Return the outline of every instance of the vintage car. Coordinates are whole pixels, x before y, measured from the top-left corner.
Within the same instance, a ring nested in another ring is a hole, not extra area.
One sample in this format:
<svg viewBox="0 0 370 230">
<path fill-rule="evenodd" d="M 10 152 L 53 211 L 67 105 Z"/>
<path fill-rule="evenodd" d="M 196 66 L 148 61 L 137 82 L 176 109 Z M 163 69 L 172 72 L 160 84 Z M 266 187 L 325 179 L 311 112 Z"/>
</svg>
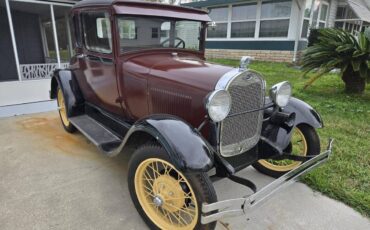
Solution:
<svg viewBox="0 0 370 230">
<path fill-rule="evenodd" d="M 213 229 L 217 220 L 228 216 L 247 215 L 275 193 L 293 182 L 300 176 L 327 160 L 331 152 L 331 140 L 327 150 L 320 154 L 320 141 L 315 129 L 324 127 L 320 115 L 308 104 L 291 96 L 291 86 L 287 81 L 274 85 L 266 97 L 266 84 L 261 74 L 248 68 L 251 57 L 242 57 L 240 66 L 236 68 L 210 63 L 205 60 L 205 40 L 208 26 L 212 24 L 206 11 L 191 8 L 153 3 L 123 0 L 85 0 L 76 4 L 70 12 L 76 55 L 71 59 L 69 68 L 55 71 L 51 83 L 50 97 L 57 100 L 61 121 L 66 131 L 71 133 L 78 130 L 82 133 L 105 154 L 110 157 L 120 154 L 130 154 L 128 174 L 128 186 L 133 203 L 148 226 L 153 229 Z M 218 201 L 212 182 L 222 178 L 228 178 L 251 189 L 255 193 L 241 198 Z M 236 176 L 236 172 L 252 165 L 259 171 L 278 179 L 258 191 L 252 181 Z"/>
</svg>

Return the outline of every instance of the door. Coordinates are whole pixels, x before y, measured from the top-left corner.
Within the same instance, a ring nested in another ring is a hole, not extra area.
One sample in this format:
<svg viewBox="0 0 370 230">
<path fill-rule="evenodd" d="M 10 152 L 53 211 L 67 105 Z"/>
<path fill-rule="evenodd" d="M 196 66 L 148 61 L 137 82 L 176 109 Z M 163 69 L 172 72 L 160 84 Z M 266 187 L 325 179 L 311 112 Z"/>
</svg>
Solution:
<svg viewBox="0 0 370 230">
<path fill-rule="evenodd" d="M 118 99 L 119 98 L 117 86 L 116 73 L 113 51 L 112 32 L 111 22 L 108 11 L 103 10 L 99 11 L 93 10 L 95 11 L 85 11 L 80 14 L 82 23 L 83 39 L 83 49 L 76 56 L 79 63 L 79 73 L 77 77 L 85 100 L 109 112 L 120 115 L 122 111 L 120 103 Z"/>
<path fill-rule="evenodd" d="M 312 12 L 313 10 L 311 22 L 312 27 L 319 28 L 326 28 L 329 14 L 330 5 L 328 1 L 326 1 L 320 0 L 322 1 L 315 0 L 317 1 L 313 1 L 312 8 L 313 6 Z"/>
</svg>

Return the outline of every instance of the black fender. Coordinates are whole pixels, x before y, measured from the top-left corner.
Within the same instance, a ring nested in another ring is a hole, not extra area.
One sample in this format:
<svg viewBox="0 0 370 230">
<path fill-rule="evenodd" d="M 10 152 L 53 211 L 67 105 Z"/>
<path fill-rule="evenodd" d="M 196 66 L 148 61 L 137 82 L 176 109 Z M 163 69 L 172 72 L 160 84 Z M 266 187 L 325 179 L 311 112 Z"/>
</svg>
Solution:
<svg viewBox="0 0 370 230">
<path fill-rule="evenodd" d="M 295 113 L 295 117 L 294 126 L 295 127 L 301 124 L 305 124 L 313 127 L 314 128 L 323 128 L 323 122 L 319 113 L 315 110 L 307 103 L 299 99 L 292 97 L 289 102 L 287 106 L 283 108 L 283 112 L 288 113 Z M 291 138 L 292 132 L 287 132 L 284 128 L 280 128 L 277 136 L 276 143 L 279 148 L 283 150 L 289 145 Z"/>
<path fill-rule="evenodd" d="M 69 117 L 81 114 L 83 109 L 83 98 L 78 86 L 77 80 L 76 80 L 72 71 L 67 69 L 62 70 L 58 69 L 54 72 L 51 81 L 50 99 L 57 99 L 57 91 L 58 85 L 62 91 L 64 96 L 64 100 L 66 104 L 66 109 L 68 117 Z"/>
<path fill-rule="evenodd" d="M 121 153 L 123 149 L 128 142 L 130 138 L 136 134 L 148 134 L 154 138 L 167 152 L 172 162 L 179 170 L 184 171 L 194 172 L 198 171 L 205 172 L 209 171 L 214 165 L 214 153 L 212 148 L 209 144 L 198 131 L 185 121 L 177 117 L 169 115 L 152 115 L 152 116 L 142 119 L 133 124 L 126 134 L 120 146 L 111 152 L 107 153 L 110 156 L 115 156 Z"/>
<path fill-rule="evenodd" d="M 324 126 L 323 122 L 319 113 L 310 106 L 310 105 L 303 101 L 299 99 L 292 97 L 289 102 L 287 106 L 283 109 L 284 112 L 293 113 L 293 111 L 296 115 L 295 124 L 295 126 L 301 124 L 306 124 L 311 126 L 314 128 L 323 128 Z"/>
</svg>

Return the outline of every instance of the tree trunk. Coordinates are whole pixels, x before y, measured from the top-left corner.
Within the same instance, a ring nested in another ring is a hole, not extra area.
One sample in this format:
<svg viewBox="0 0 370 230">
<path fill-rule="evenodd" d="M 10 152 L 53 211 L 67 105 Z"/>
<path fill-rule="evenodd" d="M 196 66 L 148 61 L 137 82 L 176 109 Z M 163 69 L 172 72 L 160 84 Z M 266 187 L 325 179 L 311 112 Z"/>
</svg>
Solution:
<svg viewBox="0 0 370 230">
<path fill-rule="evenodd" d="M 364 92 L 366 84 L 366 79 L 361 77 L 359 72 L 354 72 L 352 66 L 350 65 L 343 74 L 342 79 L 344 81 L 345 85 L 345 91 L 348 93 L 355 93 L 360 94 Z"/>
</svg>

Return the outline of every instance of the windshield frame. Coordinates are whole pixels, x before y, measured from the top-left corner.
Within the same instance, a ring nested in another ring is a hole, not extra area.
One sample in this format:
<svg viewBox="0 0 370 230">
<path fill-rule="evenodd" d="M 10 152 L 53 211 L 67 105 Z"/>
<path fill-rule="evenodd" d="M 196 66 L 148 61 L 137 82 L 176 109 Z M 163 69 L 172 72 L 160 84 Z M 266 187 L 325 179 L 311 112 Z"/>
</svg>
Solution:
<svg viewBox="0 0 370 230">
<path fill-rule="evenodd" d="M 119 56 L 121 56 L 132 53 L 143 52 L 154 50 L 168 51 L 185 52 L 191 52 L 204 55 L 205 51 L 206 34 L 207 26 L 207 22 L 203 21 L 186 19 L 180 18 L 176 18 L 160 16 L 143 15 L 125 14 L 118 14 L 114 16 L 115 31 L 116 43 L 117 45 Z M 121 46 L 120 30 L 119 25 L 119 20 L 126 17 L 127 18 L 137 17 L 138 18 L 155 18 L 176 21 L 188 21 L 199 22 L 201 25 L 201 30 L 199 36 L 199 50 L 183 48 L 169 47 L 164 47 L 146 48 L 134 50 L 126 51 L 123 50 Z"/>
</svg>

